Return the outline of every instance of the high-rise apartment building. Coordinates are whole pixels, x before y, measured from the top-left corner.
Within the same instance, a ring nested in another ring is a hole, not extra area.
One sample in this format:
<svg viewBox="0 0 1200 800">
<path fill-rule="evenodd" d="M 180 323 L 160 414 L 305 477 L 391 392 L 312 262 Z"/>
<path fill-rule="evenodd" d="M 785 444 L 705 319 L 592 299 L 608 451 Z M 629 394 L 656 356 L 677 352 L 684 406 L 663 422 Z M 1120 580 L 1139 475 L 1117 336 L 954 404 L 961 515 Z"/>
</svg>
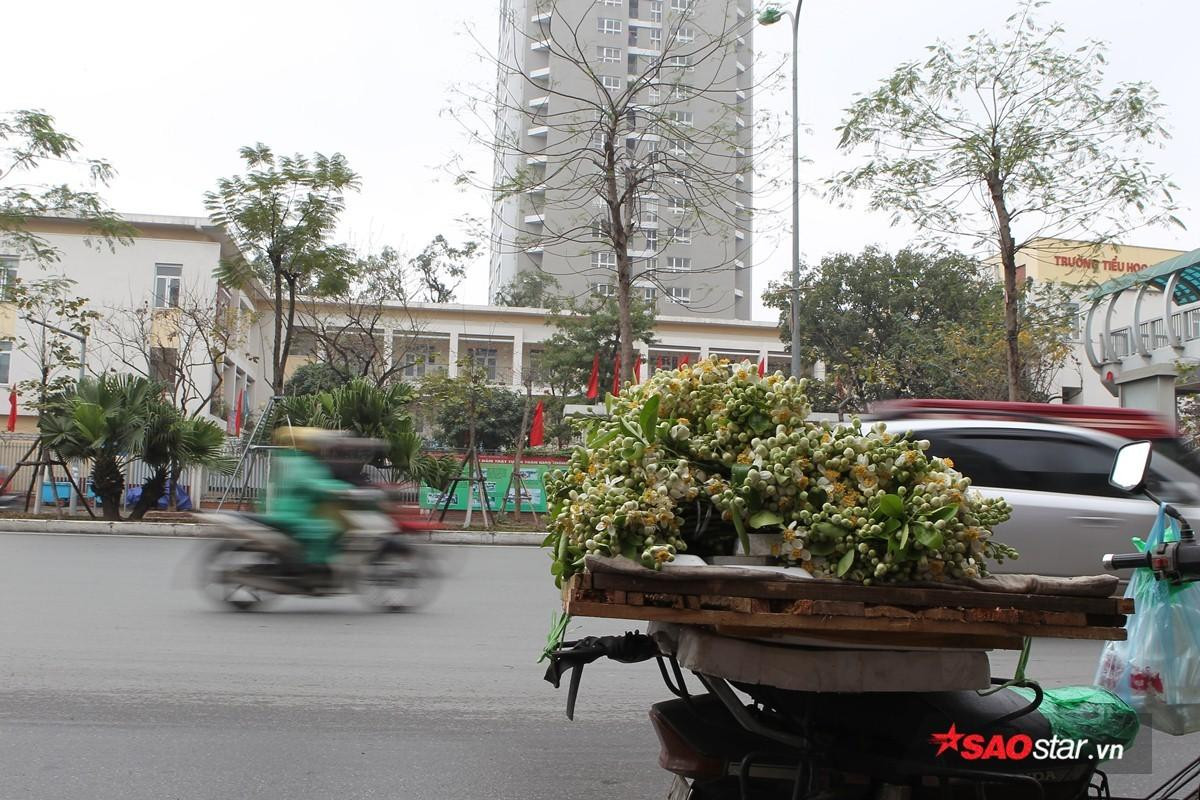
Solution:
<svg viewBox="0 0 1200 800">
<path fill-rule="evenodd" d="M 753 64 L 751 0 L 503 0 L 498 62 L 495 181 L 489 290 L 492 297 L 522 272 L 540 270 L 557 280 L 559 295 L 615 294 L 617 279 L 612 213 L 618 213 L 631 260 L 634 291 L 665 315 L 750 319 L 752 304 L 752 113 Z"/>
</svg>

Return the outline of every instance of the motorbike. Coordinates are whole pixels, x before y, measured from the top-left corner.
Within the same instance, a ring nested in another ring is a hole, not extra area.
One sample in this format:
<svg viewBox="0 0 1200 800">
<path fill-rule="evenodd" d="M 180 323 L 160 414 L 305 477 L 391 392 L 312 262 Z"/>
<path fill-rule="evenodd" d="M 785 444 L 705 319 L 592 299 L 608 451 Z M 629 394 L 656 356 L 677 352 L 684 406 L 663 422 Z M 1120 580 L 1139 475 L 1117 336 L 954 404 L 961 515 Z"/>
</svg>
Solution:
<svg viewBox="0 0 1200 800">
<path fill-rule="evenodd" d="M 734 682 L 694 671 L 692 687 L 664 639 L 633 631 L 622 636 L 590 637 L 560 644 L 546 653 L 551 661 L 545 678 L 557 688 L 568 673 L 567 716 L 572 719 L 583 666 L 603 657 L 625 663 L 656 660 L 662 679 L 674 698 L 653 704 L 648 714 L 660 744 L 659 765 L 672 775 L 667 800 L 1034 800 L 1070 800 L 1112 797 L 1107 778 L 1094 754 L 1080 751 L 1070 757 L 971 760 L 940 760 L 930 743 L 931 731 L 978 731 L 985 741 L 1046 741 L 1052 737 L 1050 722 L 1040 710 L 1044 701 L 1054 702 L 1055 690 L 1044 690 L 1034 681 L 1018 680 L 1022 692 L 1009 690 L 1015 681 L 991 678 L 996 690 L 922 693 L 816 693 Z M 1102 562 L 1109 570 L 1147 568 L 1160 580 L 1176 584 L 1200 579 L 1200 546 L 1178 511 L 1159 501 L 1165 512 L 1181 522 L 1179 539 L 1144 553 L 1105 555 Z M 1109 481 L 1125 491 L 1143 493 L 1158 501 L 1144 486 L 1151 452 L 1149 442 L 1134 442 L 1119 450 Z M 1192 761 L 1148 795 L 1145 800 L 1171 799 L 1200 779 L 1200 758 Z M 1185 798 L 1200 800 L 1200 788 L 1192 788 Z"/>
<path fill-rule="evenodd" d="M 219 539 L 204 557 L 201 579 L 204 590 L 221 605 L 241 611 L 263 610 L 280 595 L 323 597 L 357 594 L 370 608 L 388 612 L 414 611 L 426 606 L 436 595 L 440 578 L 439 564 L 426 545 L 413 540 L 432 526 L 392 503 L 387 490 L 365 484 L 363 468 L 383 445 L 372 441 L 341 438 L 321 457 L 337 478 L 355 485 L 334 498 L 347 529 L 340 538 L 338 552 L 327 571 L 307 570 L 301 562 L 299 545 L 286 531 L 265 515 L 250 513 L 217 512 L 204 514 L 204 520 L 220 527 Z"/>
</svg>

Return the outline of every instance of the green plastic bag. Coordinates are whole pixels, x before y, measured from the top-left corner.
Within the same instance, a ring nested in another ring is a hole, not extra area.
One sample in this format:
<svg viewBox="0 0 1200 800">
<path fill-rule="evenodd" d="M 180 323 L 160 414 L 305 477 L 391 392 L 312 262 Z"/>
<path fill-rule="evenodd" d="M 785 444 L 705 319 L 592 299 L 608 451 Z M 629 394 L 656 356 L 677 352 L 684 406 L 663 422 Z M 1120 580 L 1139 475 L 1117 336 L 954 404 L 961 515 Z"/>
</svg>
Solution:
<svg viewBox="0 0 1200 800">
<path fill-rule="evenodd" d="M 1084 740 L 1088 743 L 1086 752 L 1095 755 L 1095 745 L 1119 744 L 1126 748 L 1134 742 L 1139 729 L 1137 713 L 1130 705 L 1112 692 L 1096 686 L 1070 686 L 1045 690 L 1043 701 L 1037 710 L 1049 722 L 1053 735 L 1063 739 Z M 1031 701 L 1035 695 L 1034 690 L 1011 686 L 1011 690 Z"/>
</svg>

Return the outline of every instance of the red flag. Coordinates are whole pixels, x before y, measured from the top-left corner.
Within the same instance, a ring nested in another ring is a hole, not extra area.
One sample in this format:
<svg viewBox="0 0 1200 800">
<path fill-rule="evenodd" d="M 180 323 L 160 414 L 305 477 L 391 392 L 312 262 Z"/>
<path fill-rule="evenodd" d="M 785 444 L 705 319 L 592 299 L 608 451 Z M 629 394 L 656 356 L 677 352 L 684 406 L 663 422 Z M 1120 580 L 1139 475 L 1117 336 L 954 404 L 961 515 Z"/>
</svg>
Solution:
<svg viewBox="0 0 1200 800">
<path fill-rule="evenodd" d="M 236 400 L 236 404 L 234 420 L 234 436 L 240 436 L 243 419 L 243 401 L 244 389 L 243 392 L 239 393 Z"/>
<path fill-rule="evenodd" d="M 689 362 L 689 356 L 685 354 L 678 362 L 678 367 L 686 366 Z"/>
<path fill-rule="evenodd" d="M 15 431 L 17 416 L 17 406 L 18 398 L 15 388 L 11 388 L 9 401 L 10 407 L 7 423 L 7 431 L 11 432 Z"/>
<path fill-rule="evenodd" d="M 599 391 L 598 385 L 599 371 L 599 354 L 595 353 L 592 368 L 587 390 L 587 399 L 594 401 L 598 399 Z"/>
<path fill-rule="evenodd" d="M 615 359 L 612 390 L 612 394 L 615 395 L 619 394 L 622 382 L 621 379 L 621 364 L 620 357 L 618 354 Z"/>
<path fill-rule="evenodd" d="M 766 363 L 765 359 L 760 359 L 758 366 L 758 375 L 760 378 L 764 377 L 766 369 Z"/>
<path fill-rule="evenodd" d="M 640 374 L 642 363 L 642 357 L 639 351 L 635 359 L 633 370 L 633 383 L 638 384 L 640 381 Z"/>
<path fill-rule="evenodd" d="M 529 433 L 529 446 L 534 447 L 544 444 L 544 404 L 542 400 L 539 400 L 535 408 L 534 414 Z"/>
</svg>

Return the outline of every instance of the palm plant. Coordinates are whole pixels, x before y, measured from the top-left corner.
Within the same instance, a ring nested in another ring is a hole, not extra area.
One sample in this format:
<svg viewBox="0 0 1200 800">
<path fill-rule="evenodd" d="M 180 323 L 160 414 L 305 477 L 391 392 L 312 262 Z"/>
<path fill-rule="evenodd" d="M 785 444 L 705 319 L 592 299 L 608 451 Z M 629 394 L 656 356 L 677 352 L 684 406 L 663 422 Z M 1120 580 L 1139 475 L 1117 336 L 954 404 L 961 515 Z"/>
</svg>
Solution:
<svg viewBox="0 0 1200 800">
<path fill-rule="evenodd" d="M 111 520 L 120 520 L 119 510 L 124 487 L 124 472 L 129 460 L 141 454 L 151 420 L 159 404 L 160 387 L 155 382 L 139 377 L 107 374 L 95 379 L 84 379 L 66 393 L 48 399 L 42 410 L 39 421 L 40 444 L 62 457 L 84 459 L 91 462 L 93 488 L 100 501 L 103 518 Z"/>
<path fill-rule="evenodd" d="M 131 512 L 130 519 L 141 519 L 147 511 L 155 507 L 164 492 L 170 490 L 169 507 L 173 508 L 176 500 L 175 488 L 182 473 L 190 467 L 199 466 L 225 474 L 232 474 L 236 467 L 236 459 L 227 453 L 225 433 L 219 426 L 208 420 L 185 417 L 173 406 L 160 401 L 150 416 L 142 454 L 143 461 L 154 470 L 143 484 L 141 496 Z"/>
</svg>

